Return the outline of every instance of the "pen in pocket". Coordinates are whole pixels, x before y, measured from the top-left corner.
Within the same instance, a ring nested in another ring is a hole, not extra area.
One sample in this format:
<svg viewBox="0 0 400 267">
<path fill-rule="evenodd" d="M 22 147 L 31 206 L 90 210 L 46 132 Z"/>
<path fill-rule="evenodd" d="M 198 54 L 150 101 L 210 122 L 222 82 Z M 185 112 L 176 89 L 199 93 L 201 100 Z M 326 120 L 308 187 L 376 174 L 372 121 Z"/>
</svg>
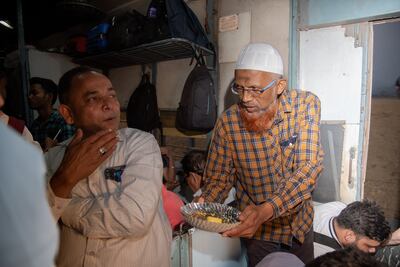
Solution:
<svg viewBox="0 0 400 267">
<path fill-rule="evenodd" d="M 53 140 L 56 140 L 58 136 L 61 132 L 61 130 L 60 128 L 54 137 Z"/>
</svg>

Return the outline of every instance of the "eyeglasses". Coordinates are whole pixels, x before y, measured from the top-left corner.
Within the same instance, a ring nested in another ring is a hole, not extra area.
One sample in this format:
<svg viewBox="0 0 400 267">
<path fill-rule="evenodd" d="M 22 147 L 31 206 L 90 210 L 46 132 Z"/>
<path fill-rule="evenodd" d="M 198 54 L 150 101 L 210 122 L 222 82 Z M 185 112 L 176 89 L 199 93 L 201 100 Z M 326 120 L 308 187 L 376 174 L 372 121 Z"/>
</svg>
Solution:
<svg viewBox="0 0 400 267">
<path fill-rule="evenodd" d="M 241 97 L 243 97 L 245 91 L 249 93 L 251 96 L 256 97 L 260 96 L 263 93 L 268 89 L 273 87 L 276 83 L 277 80 L 273 80 L 273 81 L 263 88 L 252 87 L 248 88 L 240 86 L 235 83 L 232 84 L 231 89 L 233 93 L 240 96 Z"/>
</svg>

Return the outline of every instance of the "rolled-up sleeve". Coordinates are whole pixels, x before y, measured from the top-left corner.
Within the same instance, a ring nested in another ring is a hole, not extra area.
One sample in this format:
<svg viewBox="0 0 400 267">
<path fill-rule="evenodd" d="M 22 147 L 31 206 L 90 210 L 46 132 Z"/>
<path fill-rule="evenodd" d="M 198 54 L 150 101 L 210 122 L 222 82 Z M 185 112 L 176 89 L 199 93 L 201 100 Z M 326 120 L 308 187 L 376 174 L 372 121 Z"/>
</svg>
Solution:
<svg viewBox="0 0 400 267">
<path fill-rule="evenodd" d="M 50 185 L 51 184 L 47 184 L 47 196 L 50 208 L 51 208 L 52 214 L 55 220 L 58 221 L 63 213 L 66 207 L 67 207 L 71 200 L 70 198 L 66 199 L 67 198 L 61 198 L 56 196 L 53 191 Z"/>
<path fill-rule="evenodd" d="M 206 202 L 217 202 L 222 203 L 227 197 L 232 185 L 231 180 L 235 172 L 232 159 L 232 154 L 227 136 L 222 125 L 221 118 L 216 125 L 210 146 L 206 164 L 204 178 L 205 184 L 202 190 L 202 197 L 204 197 Z"/>
</svg>

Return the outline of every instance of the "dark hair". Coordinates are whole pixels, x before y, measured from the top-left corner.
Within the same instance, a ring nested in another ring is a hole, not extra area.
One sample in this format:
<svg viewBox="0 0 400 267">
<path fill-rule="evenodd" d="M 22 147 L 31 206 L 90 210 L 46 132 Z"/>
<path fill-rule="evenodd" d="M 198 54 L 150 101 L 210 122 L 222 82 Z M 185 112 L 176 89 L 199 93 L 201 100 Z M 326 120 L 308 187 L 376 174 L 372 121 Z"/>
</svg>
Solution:
<svg viewBox="0 0 400 267">
<path fill-rule="evenodd" d="M 382 210 L 375 202 L 367 200 L 363 200 L 362 202 L 358 201 L 354 202 L 350 204 L 344 209 L 341 212 L 336 218 L 338 225 L 343 228 L 352 230 L 356 234 L 370 238 L 377 241 L 382 242 L 389 238 L 391 230 L 389 224 L 386 220 L 384 214 Z"/>
<path fill-rule="evenodd" d="M 58 87 L 57 86 L 52 80 L 44 78 L 36 77 L 32 77 L 30 80 L 30 85 L 37 84 L 39 84 L 47 94 L 52 94 L 52 105 L 56 102 L 57 98 Z"/>
<path fill-rule="evenodd" d="M 68 101 L 68 96 L 70 92 L 72 84 L 73 79 L 77 76 L 80 75 L 90 72 L 97 72 L 97 71 L 89 67 L 85 66 L 80 66 L 72 69 L 63 74 L 59 81 L 59 93 L 60 103 L 66 104 Z"/>
<path fill-rule="evenodd" d="M 315 259 L 311 262 L 304 267 L 383 267 L 388 266 L 381 262 L 378 262 L 371 254 L 364 253 L 353 247 L 331 252 L 323 255 Z"/>
<path fill-rule="evenodd" d="M 189 152 L 188 152 L 181 161 L 183 171 L 187 174 L 190 172 L 193 172 L 202 175 L 204 171 L 204 167 L 206 159 L 206 152 L 201 150 L 193 150 Z"/>
</svg>

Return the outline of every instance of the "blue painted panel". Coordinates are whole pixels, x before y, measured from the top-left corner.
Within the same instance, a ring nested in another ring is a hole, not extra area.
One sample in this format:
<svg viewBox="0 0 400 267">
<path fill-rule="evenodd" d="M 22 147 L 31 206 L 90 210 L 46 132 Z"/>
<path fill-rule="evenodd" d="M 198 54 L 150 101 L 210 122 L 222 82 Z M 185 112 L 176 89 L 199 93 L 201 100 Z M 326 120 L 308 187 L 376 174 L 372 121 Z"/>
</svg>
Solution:
<svg viewBox="0 0 400 267">
<path fill-rule="evenodd" d="M 336 24 L 348 21 L 364 21 L 375 18 L 387 17 L 390 15 L 400 15 L 400 0 L 334 0 L 336 1 L 328 0 L 299 0 L 303 13 L 303 17 L 301 20 L 303 27 L 311 27 L 319 25 Z"/>
</svg>

